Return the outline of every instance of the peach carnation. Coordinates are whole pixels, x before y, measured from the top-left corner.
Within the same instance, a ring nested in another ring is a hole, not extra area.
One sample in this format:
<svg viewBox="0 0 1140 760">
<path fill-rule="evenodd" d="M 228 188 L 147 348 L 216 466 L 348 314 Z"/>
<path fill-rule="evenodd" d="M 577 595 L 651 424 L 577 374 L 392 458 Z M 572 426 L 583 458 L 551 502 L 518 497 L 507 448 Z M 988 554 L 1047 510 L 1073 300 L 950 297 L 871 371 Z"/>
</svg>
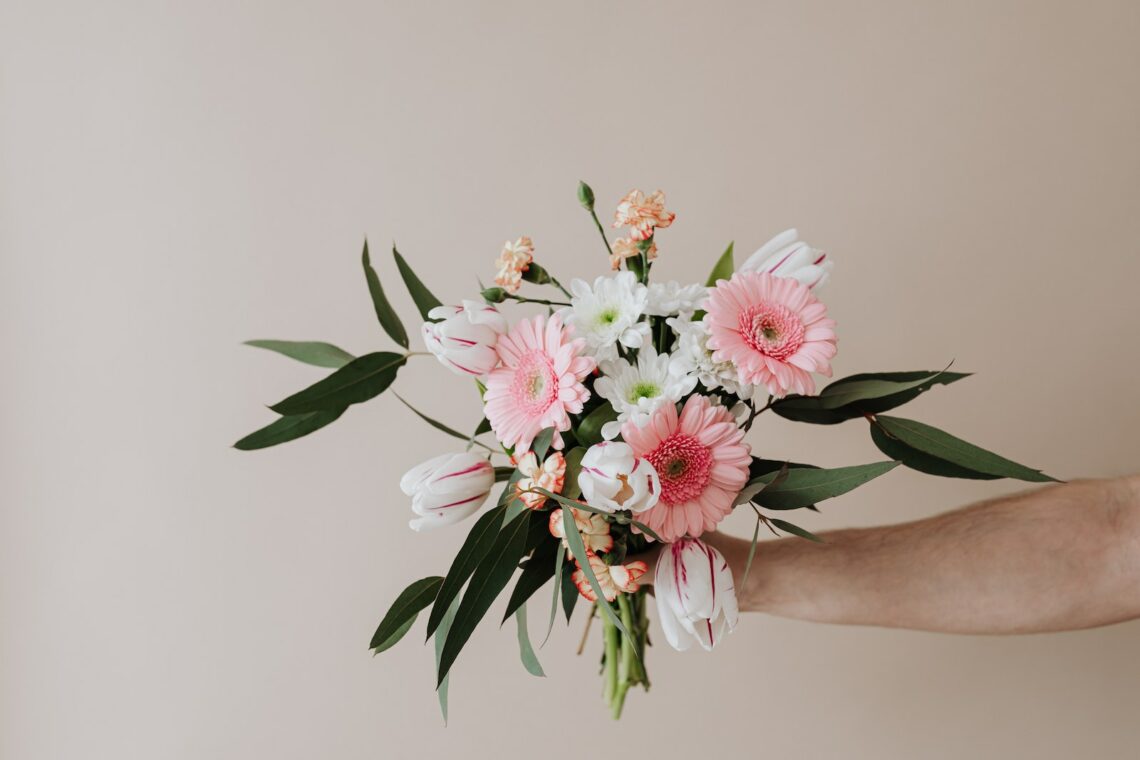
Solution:
<svg viewBox="0 0 1140 760">
<path fill-rule="evenodd" d="M 613 602 L 620 593 L 634 593 L 640 588 L 640 579 L 649 569 L 644 561 L 635 561 L 625 564 L 608 565 L 592 551 L 587 551 L 589 564 L 607 602 Z M 597 597 L 579 563 L 578 569 L 573 572 L 571 579 L 581 595 L 589 601 L 596 602 Z"/>
<path fill-rule="evenodd" d="M 528 451 L 518 460 L 517 467 L 523 477 L 516 482 L 516 493 L 529 509 L 536 510 L 544 505 L 548 497 L 540 493 L 528 492 L 531 488 L 539 488 L 558 494 L 563 490 L 566 462 L 562 452 L 555 452 L 546 458 L 540 467 L 536 454 L 532 451 Z"/>
<path fill-rule="evenodd" d="M 582 509 L 570 508 L 572 518 L 587 550 L 591 552 L 609 552 L 613 546 L 613 539 L 610 533 L 609 524 L 602 515 Z M 562 508 L 557 508 L 551 512 L 549 520 L 549 532 L 556 538 L 560 539 L 570 555 L 564 527 Z"/>
<path fill-rule="evenodd" d="M 621 238 L 614 241 L 611 248 L 612 252 L 610 261 L 612 269 L 616 271 L 620 269 L 622 262 L 629 258 L 639 256 L 641 251 L 637 241 L 632 238 Z M 657 248 L 655 243 L 651 243 L 646 252 L 648 261 L 656 260 L 657 255 Z"/>
<path fill-rule="evenodd" d="M 533 261 L 534 245 L 529 237 L 523 236 L 512 242 L 507 240 L 501 253 L 496 262 L 498 269 L 495 279 L 495 283 L 514 295 L 521 287 L 522 275 Z"/>
<path fill-rule="evenodd" d="M 666 210 L 664 193 L 659 190 L 648 196 L 636 189 L 631 191 L 619 202 L 615 215 L 614 227 L 630 227 L 631 238 L 637 241 L 646 240 L 654 235 L 655 229 L 669 227 L 675 219 L 675 214 Z"/>
<path fill-rule="evenodd" d="M 816 298 L 807 286 L 793 279 L 774 276 L 766 272 L 738 272 L 729 280 L 720 280 L 710 294 L 705 321 L 710 334 L 707 342 L 714 362 L 730 362 L 736 369 L 741 382 L 766 386 L 771 395 L 781 397 L 791 392 L 810 395 L 815 392 L 814 372 L 831 376 L 830 360 L 837 352 L 834 320 L 827 318 L 825 305 Z"/>
</svg>

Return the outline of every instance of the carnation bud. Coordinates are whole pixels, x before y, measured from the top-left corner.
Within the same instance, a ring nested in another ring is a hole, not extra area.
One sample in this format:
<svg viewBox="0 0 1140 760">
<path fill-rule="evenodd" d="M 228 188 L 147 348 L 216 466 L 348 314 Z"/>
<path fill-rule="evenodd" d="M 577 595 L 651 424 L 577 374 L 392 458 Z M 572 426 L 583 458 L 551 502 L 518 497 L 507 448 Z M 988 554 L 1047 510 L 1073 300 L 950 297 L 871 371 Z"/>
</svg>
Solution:
<svg viewBox="0 0 1140 760">
<path fill-rule="evenodd" d="M 481 294 L 484 300 L 488 303 L 501 303 L 506 299 L 507 293 L 505 289 L 497 287 L 492 287 L 481 290 Z"/>
<path fill-rule="evenodd" d="M 580 181 L 577 192 L 578 200 L 583 207 L 588 210 L 593 210 L 595 202 L 595 198 L 593 190 L 584 182 Z"/>
<path fill-rule="evenodd" d="M 544 268 L 537 264 L 532 262 L 522 274 L 522 279 L 528 282 L 540 285 L 550 283 L 552 279 L 548 272 Z"/>
</svg>

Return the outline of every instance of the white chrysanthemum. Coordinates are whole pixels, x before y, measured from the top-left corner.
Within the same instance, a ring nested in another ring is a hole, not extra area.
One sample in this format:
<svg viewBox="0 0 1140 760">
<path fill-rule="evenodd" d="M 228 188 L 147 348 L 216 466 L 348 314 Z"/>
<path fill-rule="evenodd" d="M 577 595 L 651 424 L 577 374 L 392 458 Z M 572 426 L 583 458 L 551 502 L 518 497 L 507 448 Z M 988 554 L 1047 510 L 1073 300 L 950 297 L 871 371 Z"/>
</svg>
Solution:
<svg viewBox="0 0 1140 760">
<path fill-rule="evenodd" d="M 707 389 L 711 390 L 721 388 L 746 400 L 752 397 L 755 386 L 741 382 L 735 367 L 731 362 L 715 362 L 712 358 L 712 351 L 706 346 L 709 334 L 703 321 L 694 321 L 679 317 L 667 319 L 667 324 L 674 330 L 678 338 L 673 354 L 678 369 L 689 374 L 699 381 Z"/>
<path fill-rule="evenodd" d="M 586 340 L 587 353 L 601 360 L 618 358 L 618 343 L 630 348 L 639 348 L 649 336 L 650 327 L 648 322 L 638 322 L 647 304 L 647 289 L 632 272 L 624 271 L 611 276 L 598 277 L 592 286 L 578 278 L 571 282 L 571 306 L 560 310 L 559 314 L 567 325 L 573 327 L 573 337 Z"/>
<path fill-rule="evenodd" d="M 674 280 L 664 283 L 653 283 L 648 286 L 648 299 L 645 311 L 647 315 L 668 317 L 680 315 L 686 317 L 691 317 L 694 312 L 699 309 L 708 296 L 708 287 L 698 284 L 682 285 Z"/>
<path fill-rule="evenodd" d="M 646 425 L 655 411 L 664 404 L 677 402 L 695 388 L 697 375 L 687 373 L 682 364 L 668 354 L 658 355 L 650 344 L 640 350 L 635 365 L 621 359 L 601 362 L 599 366 L 603 375 L 594 382 L 594 390 L 601 397 L 607 399 L 619 414 L 617 420 L 605 424 L 602 429 L 603 437 L 609 440 L 616 438 L 624 422 L 632 421 L 639 427 Z"/>
</svg>

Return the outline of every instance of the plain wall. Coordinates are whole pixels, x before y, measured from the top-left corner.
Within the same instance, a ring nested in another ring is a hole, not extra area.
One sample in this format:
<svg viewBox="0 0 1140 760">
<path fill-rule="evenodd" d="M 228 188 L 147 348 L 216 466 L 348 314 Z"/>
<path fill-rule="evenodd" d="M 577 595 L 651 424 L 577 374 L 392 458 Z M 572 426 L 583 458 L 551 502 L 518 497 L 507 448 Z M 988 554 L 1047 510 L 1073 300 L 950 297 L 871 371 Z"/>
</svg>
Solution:
<svg viewBox="0 0 1140 760">
<path fill-rule="evenodd" d="M 0 309 L 1 319 L 0 756 L 7 758 L 177 758 L 723 756 L 894 758 L 1133 756 L 1140 736 L 1140 622 L 1066 635 L 990 638 L 823 626 L 750 615 L 715 654 L 651 649 L 652 694 L 632 693 L 622 723 L 611 724 L 600 701 L 596 642 L 575 658 L 581 615 L 539 652 L 549 678 L 532 679 L 519 664 L 513 628 L 482 624 L 452 673 L 450 727 L 442 728 L 432 689 L 432 653 L 418 629 L 390 653 L 373 660 L 366 643 L 389 602 L 410 579 L 445 571 L 466 529 L 413 535 L 399 474 L 454 442 L 421 424 L 390 395 L 349 411 L 337 424 L 295 444 L 248 454 L 228 446 L 273 417 L 264 407 L 319 378 L 322 372 L 239 344 L 249 338 L 325 339 L 358 353 L 390 346 L 375 322 L 357 257 L 367 234 L 389 293 L 415 333 L 415 312 L 384 249 L 393 239 L 445 301 L 473 295 L 505 239 L 532 235 L 541 261 L 563 279 L 605 273 L 596 231 L 574 198 L 579 178 L 591 182 L 605 214 L 629 188 L 664 189 L 678 221 L 660 236 L 659 278 L 702 279 L 730 239 L 744 255 L 789 225 L 834 256 L 838 269 L 823 295 L 840 327 L 836 373 L 954 367 L 977 376 L 926 395 L 904 412 L 1063 478 L 1135 472 L 1140 441 L 1137 281 L 1140 277 L 1140 6 L 1133 2 L 755 3 L 8 2 L 0 6 Z M 901 469 L 799 520 L 813 530 L 907 520 L 1022 488 L 1022 483 L 937 480 Z M 756 453 L 835 466 L 879 459 L 860 422 L 827 429 L 764 418 L 750 437 Z M 471 384 L 422 358 L 402 373 L 396 388 L 421 409 L 465 430 L 479 418 Z M 537 639 L 549 596 L 531 604 Z M 747 535 L 748 517 L 736 514 L 724 529 Z"/>
</svg>

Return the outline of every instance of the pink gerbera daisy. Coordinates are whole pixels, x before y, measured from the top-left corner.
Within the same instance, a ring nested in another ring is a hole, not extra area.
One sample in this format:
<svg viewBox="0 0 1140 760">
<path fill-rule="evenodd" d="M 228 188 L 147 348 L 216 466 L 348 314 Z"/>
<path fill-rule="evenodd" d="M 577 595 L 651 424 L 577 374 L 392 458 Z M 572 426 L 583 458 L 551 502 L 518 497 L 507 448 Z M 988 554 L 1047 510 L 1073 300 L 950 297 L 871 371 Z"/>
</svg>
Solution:
<svg viewBox="0 0 1140 760">
<path fill-rule="evenodd" d="M 738 428 L 730 412 L 724 406 L 714 406 L 706 396 L 694 395 L 687 400 L 679 415 L 674 404 L 665 404 L 655 411 L 648 424 L 641 428 L 629 421 L 622 428 L 622 437 L 633 449 L 636 456 L 645 458 L 657 470 L 662 491 L 657 505 L 641 513 L 636 517 L 669 543 L 687 535 L 694 537 L 714 528 L 732 509 L 735 498 L 747 481 L 751 459 L 749 446 L 743 442 L 744 431 Z"/>
<path fill-rule="evenodd" d="M 792 391 L 807 395 L 814 394 L 815 384 L 811 372 L 831 376 L 830 360 L 836 353 L 835 321 L 826 317 L 826 308 L 805 285 L 793 279 L 774 276 L 765 272 L 739 272 L 729 280 L 720 280 L 710 294 L 705 322 L 709 330 L 708 344 L 714 362 L 731 362 L 736 368 L 742 382 L 753 385 L 765 385 L 772 396 L 783 397 Z"/>
<path fill-rule="evenodd" d="M 484 412 L 498 439 L 506 446 L 527 451 L 539 432 L 548 427 L 555 428 L 554 446 L 561 449 L 563 444 L 559 432 L 570 429 L 569 413 L 580 413 L 589 394 L 582 381 L 595 367 L 595 359 L 583 355 L 585 340 L 571 338 L 558 316 L 539 316 L 516 323 L 507 333 L 500 336 L 494 348 L 503 364 L 488 375 Z"/>
</svg>

